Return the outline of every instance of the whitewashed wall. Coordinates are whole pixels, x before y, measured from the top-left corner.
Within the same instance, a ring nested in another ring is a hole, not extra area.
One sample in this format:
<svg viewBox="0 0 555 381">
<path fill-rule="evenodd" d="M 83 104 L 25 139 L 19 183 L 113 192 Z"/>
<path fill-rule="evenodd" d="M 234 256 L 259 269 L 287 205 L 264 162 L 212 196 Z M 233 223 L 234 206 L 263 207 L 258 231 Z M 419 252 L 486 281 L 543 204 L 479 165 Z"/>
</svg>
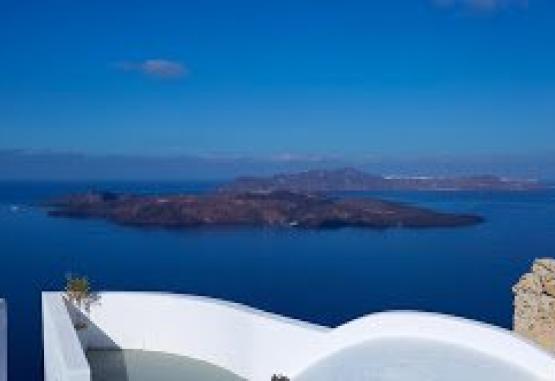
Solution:
<svg viewBox="0 0 555 381">
<path fill-rule="evenodd" d="M 42 302 L 43 338 L 44 364 L 44 381 L 90 381 L 90 371 L 89 366 L 63 299 L 60 293 L 42 293 Z"/>
<path fill-rule="evenodd" d="M 145 293 L 107 293 L 102 295 L 99 305 L 91 308 L 90 318 L 95 328 L 81 331 L 83 346 L 90 348 L 104 348 L 117 347 L 129 349 L 142 349 L 184 355 L 203 360 L 221 367 L 249 380 L 269 380 L 273 373 L 286 372 L 300 367 L 304 364 L 307 354 L 314 353 L 322 343 L 325 334 L 329 329 L 269 314 L 236 304 L 200 297 L 167 294 Z"/>
<path fill-rule="evenodd" d="M 532 343 L 515 335 L 511 332 L 488 324 L 441 314 L 406 311 L 397 311 L 372 314 L 349 322 L 330 331 L 323 345 L 318 352 L 314 354 L 311 360 L 312 364 L 291 373 L 293 379 L 311 366 L 316 368 L 321 362 L 324 366 L 327 358 L 362 343 L 373 340 L 396 338 L 409 338 L 442 343 L 464 348 L 484 354 L 503 361 L 526 371 L 540 380 L 555 380 L 555 358 Z"/>
<path fill-rule="evenodd" d="M 326 328 L 266 313 L 239 305 L 206 298 L 181 295 L 149 293 L 102 293 L 98 306 L 92 306 L 89 327 L 76 334 L 60 294 L 48 293 L 43 295 L 46 381 L 88 381 L 89 369 L 81 348 L 118 348 L 160 351 L 197 358 L 222 367 L 246 379 L 256 381 L 269 381 L 272 373 L 282 373 L 294 377 L 329 356 L 351 346 L 373 339 L 392 337 L 406 337 L 437 340 L 473 349 L 517 365 L 542 378 L 551 379 L 555 374 L 555 363 L 552 357 L 531 344 L 516 337 L 507 331 L 479 323 L 441 315 L 410 312 L 400 312 L 373 314 L 333 329 Z"/>
<path fill-rule="evenodd" d="M 8 345 L 8 339 L 7 337 L 8 333 L 7 310 L 7 306 L 4 300 L 0 298 L 0 381 L 7 381 L 7 367 Z"/>
</svg>

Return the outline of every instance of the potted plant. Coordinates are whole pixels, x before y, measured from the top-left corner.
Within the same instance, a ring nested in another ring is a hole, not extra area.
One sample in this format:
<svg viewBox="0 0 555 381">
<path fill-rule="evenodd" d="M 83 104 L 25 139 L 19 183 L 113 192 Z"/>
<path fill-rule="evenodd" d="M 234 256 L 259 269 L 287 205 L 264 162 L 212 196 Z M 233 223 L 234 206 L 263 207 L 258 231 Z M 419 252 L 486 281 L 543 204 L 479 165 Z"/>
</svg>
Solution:
<svg viewBox="0 0 555 381">
<path fill-rule="evenodd" d="M 77 312 L 75 317 L 74 326 L 78 331 L 87 327 L 87 325 L 83 316 L 83 312 L 87 314 L 90 312 L 90 308 L 95 299 L 91 291 L 90 283 L 87 277 L 69 274 L 66 278 L 65 297 L 69 302 L 77 308 Z"/>
</svg>

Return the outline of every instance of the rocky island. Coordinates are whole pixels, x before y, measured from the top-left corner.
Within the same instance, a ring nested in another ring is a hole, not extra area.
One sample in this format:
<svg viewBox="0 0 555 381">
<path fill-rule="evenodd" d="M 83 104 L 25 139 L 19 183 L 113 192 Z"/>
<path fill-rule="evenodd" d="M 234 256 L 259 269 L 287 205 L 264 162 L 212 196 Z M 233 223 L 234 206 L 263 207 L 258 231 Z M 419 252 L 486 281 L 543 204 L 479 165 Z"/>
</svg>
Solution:
<svg viewBox="0 0 555 381">
<path fill-rule="evenodd" d="M 142 196 L 108 193 L 88 193 L 66 197 L 51 203 L 49 214 L 53 216 L 80 218 L 102 218 L 119 224 L 141 226 L 180 228 L 207 226 L 265 226 L 311 228 L 362 227 L 372 228 L 409 227 L 415 228 L 468 226 L 482 222 L 482 218 L 474 215 L 450 214 L 404 204 L 365 198 L 340 199 L 311 194 L 297 193 L 285 191 L 265 192 L 223 193 L 200 195 Z"/>
<path fill-rule="evenodd" d="M 262 191 L 267 192 L 280 190 L 298 192 L 326 192 L 349 191 L 429 191 L 433 190 L 466 191 L 486 190 L 495 191 L 519 191 L 543 189 L 545 185 L 535 180 L 529 180 L 507 179 L 490 175 L 462 177 L 416 177 L 384 176 L 369 174 L 353 168 L 344 168 L 333 170 L 312 170 L 295 173 L 278 174 L 270 177 L 243 177 L 222 186 L 220 190 L 224 192 L 243 192 Z"/>
</svg>

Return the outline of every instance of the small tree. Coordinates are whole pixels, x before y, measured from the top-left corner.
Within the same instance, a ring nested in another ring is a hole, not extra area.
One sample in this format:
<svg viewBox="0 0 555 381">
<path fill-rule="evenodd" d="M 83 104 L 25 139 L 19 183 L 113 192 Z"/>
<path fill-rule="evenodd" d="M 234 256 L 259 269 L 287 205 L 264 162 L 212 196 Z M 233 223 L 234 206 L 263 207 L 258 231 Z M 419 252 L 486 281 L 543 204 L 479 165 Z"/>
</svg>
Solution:
<svg viewBox="0 0 555 381">
<path fill-rule="evenodd" d="M 68 300 L 79 308 L 83 308 L 88 312 L 93 299 L 92 296 L 91 289 L 89 280 L 86 277 L 76 276 L 69 274 L 66 279 L 65 293 Z"/>
<path fill-rule="evenodd" d="M 84 312 L 88 314 L 90 312 L 90 308 L 92 304 L 96 299 L 91 291 L 90 283 L 87 277 L 69 274 L 66 278 L 65 295 L 66 299 L 80 310 L 84 310 Z M 86 328 L 87 326 L 83 316 L 78 315 L 74 324 L 75 328 L 78 330 Z"/>
</svg>

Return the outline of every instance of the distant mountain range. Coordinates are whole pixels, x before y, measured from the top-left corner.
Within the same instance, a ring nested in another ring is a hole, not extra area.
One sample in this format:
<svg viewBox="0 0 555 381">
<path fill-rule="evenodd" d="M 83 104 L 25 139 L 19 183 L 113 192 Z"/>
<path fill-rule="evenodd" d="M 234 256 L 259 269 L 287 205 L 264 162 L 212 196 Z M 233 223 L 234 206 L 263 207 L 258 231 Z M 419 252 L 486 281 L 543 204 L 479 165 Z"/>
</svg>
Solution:
<svg viewBox="0 0 555 381">
<path fill-rule="evenodd" d="M 472 176 L 481 173 L 513 178 L 534 178 L 555 180 L 555 152 L 531 155 L 441 156 L 411 157 L 353 157 L 297 155 L 292 154 L 257 156 L 195 155 L 163 155 L 157 156 L 117 154 L 92 154 L 72 152 L 10 150 L 0 150 L 0 180 L 115 180 L 119 181 L 130 180 L 163 180 L 167 181 L 198 180 L 220 181 L 246 175 L 253 176 L 270 176 L 280 173 L 292 173 L 309 170 L 353 167 L 368 173 L 387 174 L 394 174 L 406 176 L 423 175 L 438 177 Z"/>
<path fill-rule="evenodd" d="M 226 192 L 270 192 L 277 191 L 310 192 L 359 191 L 417 190 L 422 191 L 431 190 L 468 191 L 477 190 L 518 191 L 542 189 L 547 185 L 535 180 L 529 180 L 507 179 L 491 175 L 460 177 L 400 177 L 372 175 L 353 168 L 344 168 L 335 170 L 311 170 L 288 174 L 279 174 L 269 177 L 243 177 L 222 186 L 219 191 Z"/>
</svg>

